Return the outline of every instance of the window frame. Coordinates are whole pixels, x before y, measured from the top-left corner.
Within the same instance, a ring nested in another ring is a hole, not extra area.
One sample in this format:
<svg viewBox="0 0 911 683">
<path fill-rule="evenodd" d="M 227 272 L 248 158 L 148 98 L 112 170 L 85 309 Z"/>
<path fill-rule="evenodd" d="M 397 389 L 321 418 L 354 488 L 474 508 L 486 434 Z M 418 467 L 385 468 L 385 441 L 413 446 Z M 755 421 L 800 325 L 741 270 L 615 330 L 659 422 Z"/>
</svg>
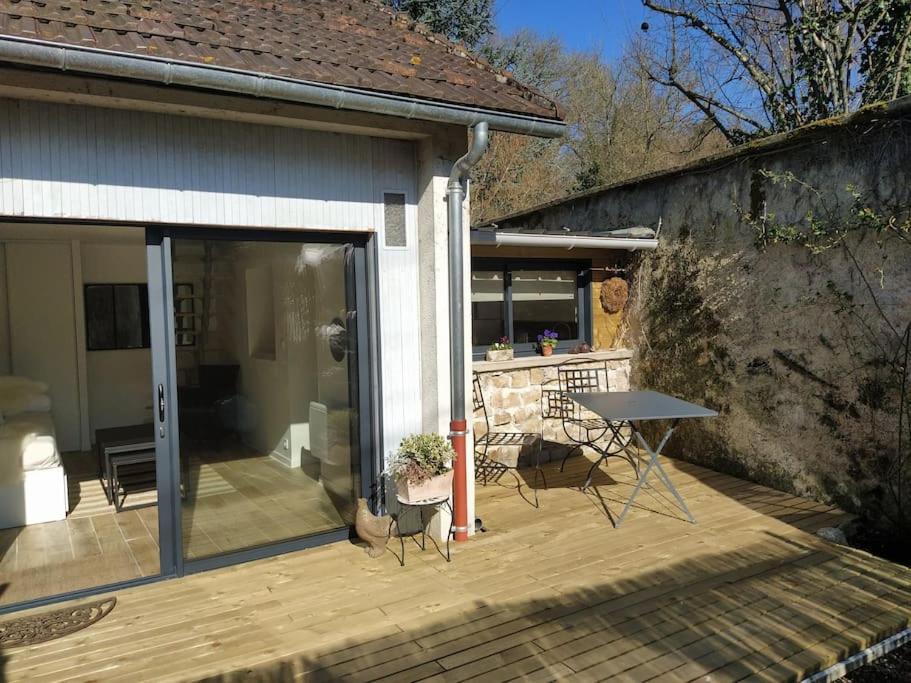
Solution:
<svg viewBox="0 0 911 683">
<path fill-rule="evenodd" d="M 547 258 L 543 259 L 520 258 L 472 257 L 470 265 L 470 273 L 477 271 L 501 271 L 504 284 L 503 317 L 505 328 L 503 335 L 513 340 L 513 330 L 512 272 L 516 270 L 575 270 L 577 279 L 576 299 L 579 337 L 574 339 L 563 339 L 559 340 L 554 353 L 565 353 L 582 342 L 592 344 L 591 275 L 591 260 Z M 513 342 L 514 356 L 525 357 L 537 355 L 537 342 L 517 343 Z M 472 346 L 473 360 L 483 360 L 490 343 L 480 346 Z"/>
</svg>

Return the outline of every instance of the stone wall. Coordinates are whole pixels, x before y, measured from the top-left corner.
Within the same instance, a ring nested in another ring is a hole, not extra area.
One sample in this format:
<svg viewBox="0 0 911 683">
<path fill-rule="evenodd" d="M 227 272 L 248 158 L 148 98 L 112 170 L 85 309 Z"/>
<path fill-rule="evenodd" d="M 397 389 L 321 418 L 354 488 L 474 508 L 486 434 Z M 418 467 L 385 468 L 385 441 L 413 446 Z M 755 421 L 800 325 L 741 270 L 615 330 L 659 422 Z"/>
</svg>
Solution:
<svg viewBox="0 0 911 683">
<path fill-rule="evenodd" d="M 558 389 L 557 367 L 564 362 L 579 363 L 580 367 L 591 367 L 600 363 L 607 363 L 607 389 L 618 391 L 629 390 L 631 351 L 622 349 L 580 355 L 559 355 L 548 357 L 521 358 L 500 362 L 476 362 L 473 368 L 479 380 L 492 432 L 521 432 L 543 435 L 542 450 L 542 462 L 562 458 L 571 447 L 563 430 L 561 420 L 555 416 L 542 418 L 542 406 L 547 405 L 542 398 L 545 392 Z M 496 460 L 514 466 L 518 460 L 520 465 L 529 466 L 538 444 L 530 440 L 526 447 L 491 448 L 489 455 Z M 483 434 L 485 430 L 483 414 L 479 409 L 474 415 L 474 434 Z"/>
<path fill-rule="evenodd" d="M 670 445 L 671 452 L 702 464 L 880 519 L 909 519 L 907 510 L 897 510 L 897 491 L 906 490 L 911 477 L 898 434 L 898 413 L 904 406 L 900 380 L 908 374 L 894 363 L 903 351 L 902 336 L 911 321 L 911 246 L 908 229 L 892 231 L 873 220 L 863 223 L 865 212 L 906 222 L 911 204 L 911 98 L 871 108 L 845 120 L 826 121 L 789 135 L 777 136 L 677 170 L 597 190 L 498 221 L 500 229 L 557 230 L 600 230 L 663 223 L 659 249 L 635 263 L 627 343 L 635 349 L 632 380 L 637 387 L 661 390 L 719 409 L 719 419 L 683 425 Z M 821 248 L 815 230 L 854 224 L 847 236 Z"/>
</svg>

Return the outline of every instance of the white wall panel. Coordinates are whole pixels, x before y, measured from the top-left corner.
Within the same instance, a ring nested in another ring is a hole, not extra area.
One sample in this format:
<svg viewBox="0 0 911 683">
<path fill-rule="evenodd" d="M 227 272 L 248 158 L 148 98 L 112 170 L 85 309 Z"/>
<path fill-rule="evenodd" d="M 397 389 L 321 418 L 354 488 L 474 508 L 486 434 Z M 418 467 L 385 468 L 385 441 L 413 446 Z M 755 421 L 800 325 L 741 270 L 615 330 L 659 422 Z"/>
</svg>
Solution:
<svg viewBox="0 0 911 683">
<path fill-rule="evenodd" d="M 403 192 L 407 199 L 407 247 L 386 249 L 381 231 L 378 237 L 378 274 L 382 388 L 383 432 L 386 455 L 395 449 L 403 436 L 421 430 L 420 295 L 418 272 L 416 159 L 413 143 L 401 141 L 216 120 L 58 104 L 0 99 L 0 216 L 302 229 L 383 229 L 383 192 Z"/>
<path fill-rule="evenodd" d="M 377 202 L 374 222 L 380 230 L 378 237 L 379 321 L 381 341 L 381 371 L 385 458 L 395 451 L 404 436 L 422 431 L 422 401 L 421 365 L 419 355 L 421 351 L 419 266 L 417 237 L 416 174 L 415 150 L 411 144 L 390 140 L 373 140 L 373 161 Z M 386 192 L 406 194 L 406 247 L 385 247 L 383 197 Z"/>
<path fill-rule="evenodd" d="M 12 216 L 262 227 L 322 229 L 366 229 L 374 227 L 375 190 L 371 164 L 371 138 L 365 137 L 178 116 L 14 100 L 0 100 L 0 215 Z M 413 163 L 409 162 L 405 173 L 412 174 Z"/>
</svg>

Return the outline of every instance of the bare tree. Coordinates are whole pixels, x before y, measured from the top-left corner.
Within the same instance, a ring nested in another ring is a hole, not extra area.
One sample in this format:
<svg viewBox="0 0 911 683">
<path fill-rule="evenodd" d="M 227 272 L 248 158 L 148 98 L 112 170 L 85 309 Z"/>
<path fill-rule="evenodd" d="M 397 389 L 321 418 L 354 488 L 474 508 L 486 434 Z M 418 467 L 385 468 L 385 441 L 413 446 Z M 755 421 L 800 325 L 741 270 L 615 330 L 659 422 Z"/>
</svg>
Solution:
<svg viewBox="0 0 911 683">
<path fill-rule="evenodd" d="M 550 141 L 501 133 L 492 134 L 491 147 L 473 174 L 472 193 L 473 216 L 483 221 L 568 194 L 679 164 L 727 146 L 727 142 L 688 107 L 684 97 L 672 90 L 658 87 L 639 69 L 636 54 L 640 47 L 631 42 L 621 60 L 608 64 L 597 54 L 567 52 L 556 39 L 544 39 L 526 31 L 509 37 L 495 39 L 484 47 L 484 54 L 497 66 L 511 70 L 517 78 L 560 100 L 566 110 L 567 134 L 563 139 Z"/>
<path fill-rule="evenodd" d="M 733 143 L 791 129 L 832 115 L 845 114 L 865 103 L 900 96 L 911 91 L 911 0 L 643 0 L 643 4 L 657 14 L 661 24 L 654 28 L 643 25 L 652 38 L 649 53 L 641 64 L 653 81 L 680 93 Z"/>
</svg>

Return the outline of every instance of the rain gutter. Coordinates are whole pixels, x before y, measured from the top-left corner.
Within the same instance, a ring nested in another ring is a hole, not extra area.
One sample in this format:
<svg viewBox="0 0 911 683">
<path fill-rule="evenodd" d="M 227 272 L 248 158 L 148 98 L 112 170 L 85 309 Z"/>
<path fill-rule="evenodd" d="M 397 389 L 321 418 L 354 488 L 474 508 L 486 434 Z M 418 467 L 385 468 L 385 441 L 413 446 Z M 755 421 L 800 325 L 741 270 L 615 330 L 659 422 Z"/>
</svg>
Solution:
<svg viewBox="0 0 911 683">
<path fill-rule="evenodd" d="M 143 55 L 135 55 L 11 36 L 1 36 L 0 41 L 0 61 L 58 70 L 214 91 L 224 92 L 397 117 L 468 126 L 473 126 L 483 121 L 496 130 L 541 137 L 559 137 L 565 133 L 565 123 L 556 120 L 428 100 L 406 96 L 255 73 L 241 70 Z"/>
</svg>

